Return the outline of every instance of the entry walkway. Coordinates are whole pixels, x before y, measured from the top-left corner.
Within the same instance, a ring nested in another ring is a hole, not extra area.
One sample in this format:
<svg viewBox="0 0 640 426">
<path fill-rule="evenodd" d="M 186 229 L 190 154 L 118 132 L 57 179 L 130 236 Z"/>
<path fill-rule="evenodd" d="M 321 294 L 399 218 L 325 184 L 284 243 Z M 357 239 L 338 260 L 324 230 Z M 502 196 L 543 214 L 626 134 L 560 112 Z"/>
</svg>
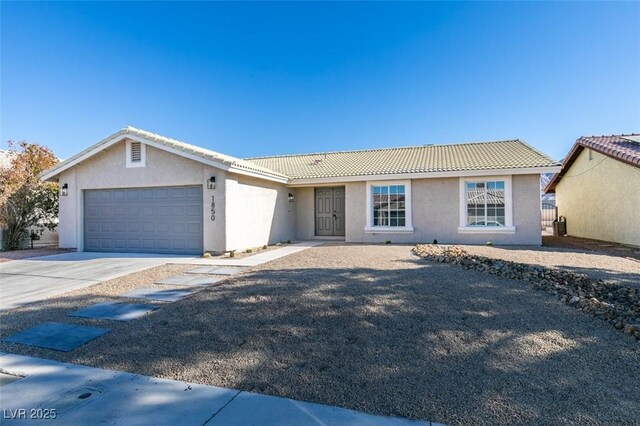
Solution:
<svg viewBox="0 0 640 426">
<path fill-rule="evenodd" d="M 199 425 L 353 425 L 390 426 L 431 425 L 431 422 L 421 422 L 398 418 L 377 416 L 335 407 L 263 395 L 254 393 L 119 372 L 5 353 L 0 353 L 0 370 L 9 374 L 23 376 L 21 380 L 0 382 L 0 404 L 3 408 L 2 424 L 24 424 L 24 418 L 31 419 L 28 424 L 71 424 L 75 425 L 118 424 L 153 425 L 164 424 Z M 33 419 L 32 414 L 43 417 L 47 415 L 55 419 Z"/>
<path fill-rule="evenodd" d="M 204 265 L 219 266 L 227 266 L 250 267 L 257 266 L 265 263 L 274 260 L 320 245 L 327 241 L 316 240 L 314 241 L 305 241 L 295 244 L 289 245 L 262 253 L 238 259 L 231 258 L 219 259 L 209 259 L 205 258 L 177 260 L 171 263 Z"/>
</svg>

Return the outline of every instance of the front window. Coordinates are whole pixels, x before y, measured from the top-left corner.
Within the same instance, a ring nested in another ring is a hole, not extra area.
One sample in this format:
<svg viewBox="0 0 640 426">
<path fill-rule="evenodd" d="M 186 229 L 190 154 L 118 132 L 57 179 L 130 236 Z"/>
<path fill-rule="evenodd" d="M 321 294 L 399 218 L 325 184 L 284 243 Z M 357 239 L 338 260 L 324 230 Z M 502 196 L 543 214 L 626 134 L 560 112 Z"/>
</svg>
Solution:
<svg viewBox="0 0 640 426">
<path fill-rule="evenodd" d="M 405 185 L 389 185 L 387 186 L 372 186 L 373 212 L 373 226 L 396 227 L 402 227 L 406 226 L 406 210 Z"/>
<path fill-rule="evenodd" d="M 466 182 L 466 199 L 467 209 L 466 226 L 502 227 L 505 226 L 505 181 L 483 181 L 481 182 Z"/>
</svg>

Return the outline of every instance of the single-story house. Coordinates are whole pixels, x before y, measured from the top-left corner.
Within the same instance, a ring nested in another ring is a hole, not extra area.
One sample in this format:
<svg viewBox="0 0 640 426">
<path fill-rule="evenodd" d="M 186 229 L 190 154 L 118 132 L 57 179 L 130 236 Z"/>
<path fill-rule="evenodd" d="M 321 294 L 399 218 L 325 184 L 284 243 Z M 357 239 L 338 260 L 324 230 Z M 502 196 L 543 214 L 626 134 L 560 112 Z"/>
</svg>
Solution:
<svg viewBox="0 0 640 426">
<path fill-rule="evenodd" d="M 638 221 L 640 209 L 640 134 L 596 136 L 581 137 L 577 140 L 564 160 L 562 170 L 553 176 L 544 191 L 548 193 L 555 193 L 558 214 L 566 218 L 567 233 L 573 236 L 640 246 L 640 225 Z"/>
<path fill-rule="evenodd" d="M 541 244 L 540 219 L 540 174 L 560 171 L 559 164 L 520 140 L 433 146 L 422 146 L 239 159 L 128 126 L 43 173 L 42 179 L 58 181 L 61 187 L 60 208 L 60 246 L 87 251 L 142 252 L 199 254 L 204 251 L 223 252 L 290 240 L 335 239 L 351 242 L 429 242 L 454 243 Z"/>
</svg>

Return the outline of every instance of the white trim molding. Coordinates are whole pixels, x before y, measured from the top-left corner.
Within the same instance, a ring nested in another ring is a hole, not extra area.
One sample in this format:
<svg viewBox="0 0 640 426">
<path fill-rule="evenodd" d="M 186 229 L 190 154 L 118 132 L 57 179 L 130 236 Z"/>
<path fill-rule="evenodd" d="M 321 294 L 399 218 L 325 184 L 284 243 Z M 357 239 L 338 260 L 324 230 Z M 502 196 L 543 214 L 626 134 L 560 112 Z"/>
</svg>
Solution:
<svg viewBox="0 0 640 426">
<path fill-rule="evenodd" d="M 291 179 L 288 186 L 297 187 L 327 185 L 351 182 L 376 181 L 416 179 L 459 177 L 471 177 L 487 179 L 495 175 L 520 175 L 533 174 L 556 173 L 562 171 L 562 165 L 557 166 L 521 168 L 501 169 L 473 170 L 434 172 L 406 173 L 371 175 L 356 175 L 333 177 L 307 178 Z"/>
<path fill-rule="evenodd" d="M 412 180 L 388 180 L 386 181 L 366 181 L 366 224 L 363 232 L 370 234 L 381 233 L 413 233 L 414 229 L 412 225 Z M 405 189 L 405 226 L 400 226 L 396 227 L 392 226 L 374 226 L 373 223 L 373 197 L 372 199 L 373 186 L 390 186 L 393 185 L 404 185 Z"/>
<path fill-rule="evenodd" d="M 273 175 L 257 170 L 247 170 L 236 166 L 232 164 L 228 165 L 223 162 L 204 157 L 201 155 L 187 152 L 175 147 L 169 146 L 146 137 L 131 133 L 127 129 L 123 129 L 88 148 L 80 153 L 75 155 L 51 168 L 41 174 L 40 179 L 44 181 L 52 180 L 56 178 L 64 171 L 84 161 L 102 151 L 124 140 L 141 142 L 144 145 L 148 145 L 161 150 L 201 163 L 226 171 L 286 184 L 290 180 L 286 177 Z"/>
<path fill-rule="evenodd" d="M 485 176 L 481 175 L 479 176 L 460 177 L 459 182 L 459 222 L 458 233 L 473 234 L 473 233 L 482 234 L 513 234 L 517 230 L 513 223 L 513 202 L 512 179 L 512 175 L 492 176 Z M 504 181 L 505 185 L 505 226 L 467 226 L 467 195 L 466 186 L 467 182 L 479 182 L 493 181 Z"/>
</svg>

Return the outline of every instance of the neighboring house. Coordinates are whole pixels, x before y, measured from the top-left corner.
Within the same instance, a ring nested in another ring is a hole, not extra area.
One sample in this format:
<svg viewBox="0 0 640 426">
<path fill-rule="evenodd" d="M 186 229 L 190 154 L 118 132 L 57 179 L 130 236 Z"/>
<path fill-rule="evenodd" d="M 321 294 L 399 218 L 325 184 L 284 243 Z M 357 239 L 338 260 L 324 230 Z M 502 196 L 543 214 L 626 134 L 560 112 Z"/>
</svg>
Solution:
<svg viewBox="0 0 640 426">
<path fill-rule="evenodd" d="M 562 171 L 556 174 L 546 186 L 545 193 L 556 193 L 556 201 L 559 215 L 566 217 L 568 235 L 640 246 L 640 226 L 638 221 L 640 208 L 640 134 L 625 135 L 580 137 L 576 142 L 563 162 Z"/>
<path fill-rule="evenodd" d="M 259 246 L 275 242 L 321 238 L 344 240 L 348 242 L 429 242 L 454 243 L 541 244 L 540 219 L 540 174 L 560 171 L 558 163 L 519 140 L 451 145 L 411 147 L 240 159 L 133 128 L 128 126 L 44 173 L 42 179 L 58 181 L 61 187 L 60 208 L 60 246 L 87 251 L 111 251 L 197 254 L 206 251 L 220 252 Z"/>
<path fill-rule="evenodd" d="M 55 230 L 51 231 L 45 227 L 31 227 L 27 230 L 28 232 L 21 244 L 20 248 L 29 248 L 32 243 L 28 235 L 32 232 L 39 234 L 39 239 L 33 242 L 33 247 L 40 247 L 57 246 L 58 242 L 58 234 Z M 10 167 L 12 162 L 12 158 L 15 156 L 15 152 L 10 150 L 0 150 L 0 172 Z M 0 250 L 3 246 L 3 230 L 0 228 Z"/>
</svg>

